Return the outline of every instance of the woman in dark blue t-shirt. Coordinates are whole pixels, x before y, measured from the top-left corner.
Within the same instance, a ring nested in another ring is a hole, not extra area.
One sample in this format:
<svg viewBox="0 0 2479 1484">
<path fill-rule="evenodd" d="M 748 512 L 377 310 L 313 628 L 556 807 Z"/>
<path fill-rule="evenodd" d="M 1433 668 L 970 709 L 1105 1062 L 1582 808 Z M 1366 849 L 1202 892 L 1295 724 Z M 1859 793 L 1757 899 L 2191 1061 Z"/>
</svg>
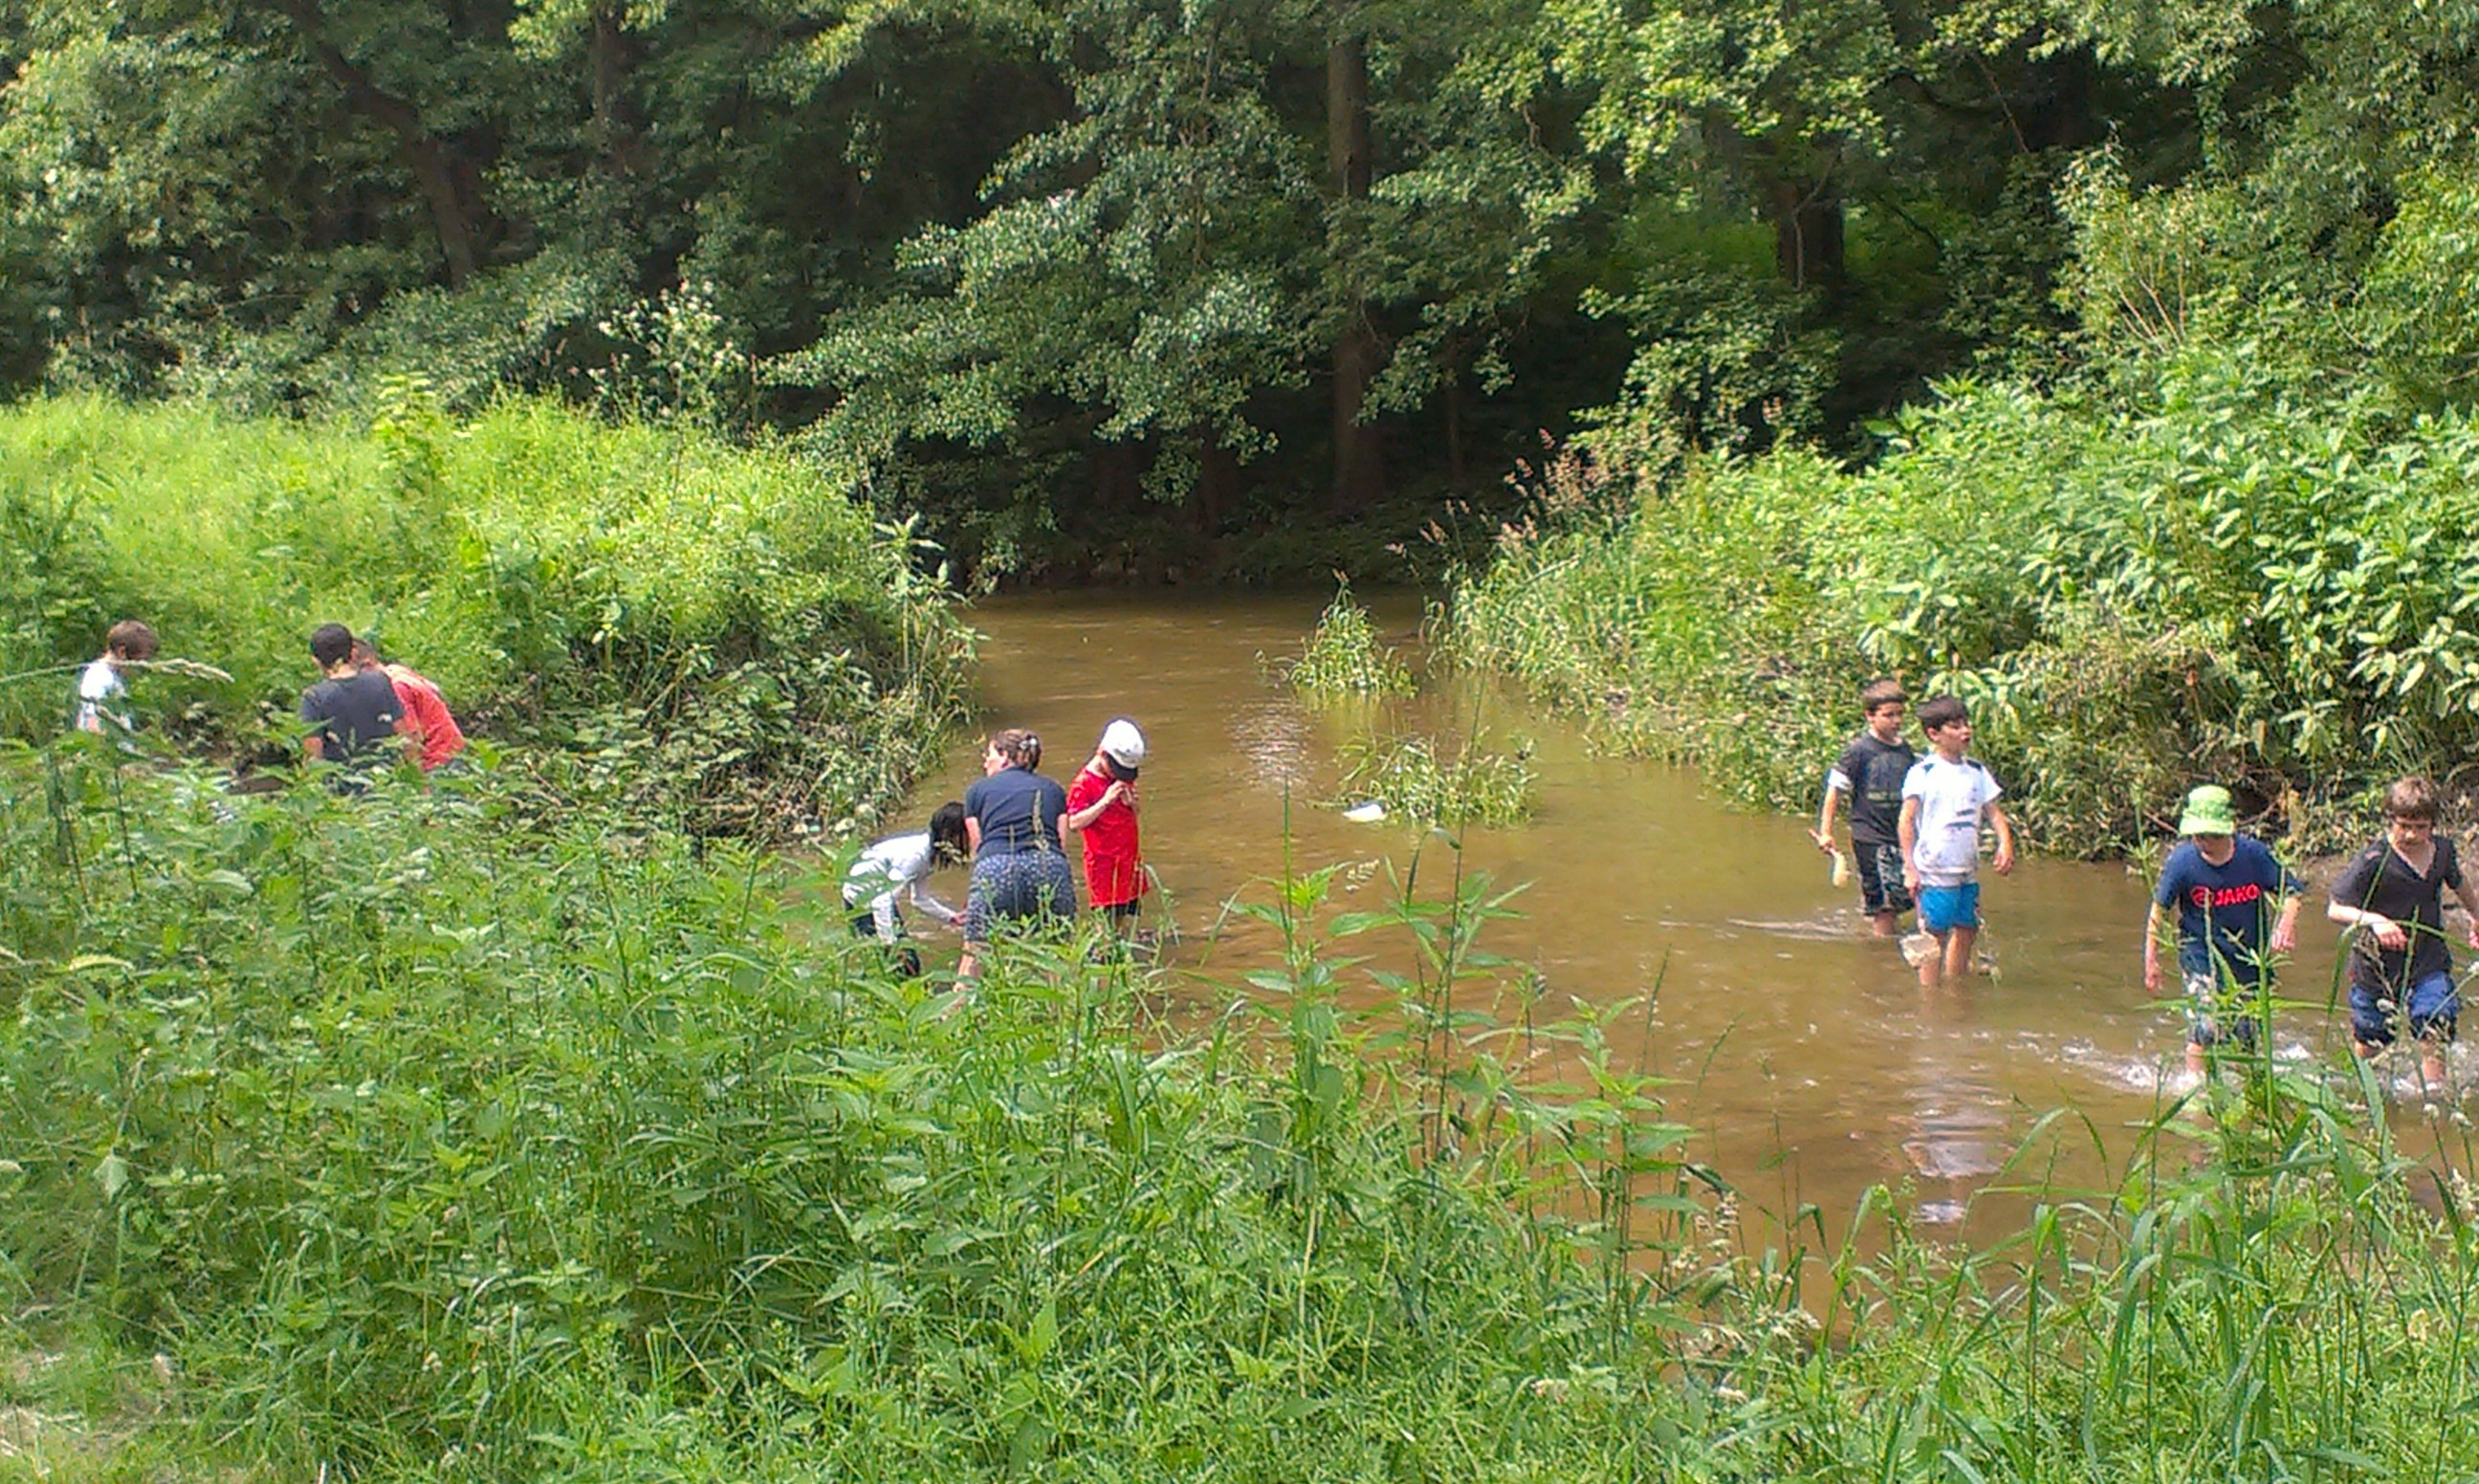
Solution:
<svg viewBox="0 0 2479 1484">
<path fill-rule="evenodd" d="M 1009 729 L 990 736 L 984 756 L 984 778 L 971 786 L 964 796 L 967 832 L 974 857 L 964 920 L 964 951 L 959 963 L 959 977 L 973 978 L 995 923 L 1074 919 L 1077 904 L 1072 871 L 1062 849 L 1061 821 L 1066 809 L 1062 785 L 1037 773 L 1041 753 L 1039 737 L 1029 731 Z"/>
</svg>

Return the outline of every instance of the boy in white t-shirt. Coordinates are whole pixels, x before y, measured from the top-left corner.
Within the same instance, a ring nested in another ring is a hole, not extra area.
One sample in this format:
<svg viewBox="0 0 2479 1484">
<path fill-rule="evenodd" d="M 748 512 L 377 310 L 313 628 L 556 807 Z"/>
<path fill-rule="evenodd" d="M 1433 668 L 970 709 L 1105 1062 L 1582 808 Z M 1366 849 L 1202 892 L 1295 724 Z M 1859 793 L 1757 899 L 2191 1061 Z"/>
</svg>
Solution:
<svg viewBox="0 0 2479 1484">
<path fill-rule="evenodd" d="M 1964 704 L 1951 695 L 1931 698 L 1916 713 L 1932 752 L 1918 759 L 1904 779 L 1899 832 L 1905 882 L 1916 901 L 1920 927 L 1937 939 L 1939 951 L 1921 959 L 1919 971 L 1922 986 L 1934 987 L 1942 978 L 1967 975 L 1980 924 L 1977 874 L 1980 832 L 1983 819 L 1996 833 L 1997 846 L 1992 864 L 1999 875 L 2010 874 L 2015 859 L 2010 823 L 1997 802 L 2003 791 L 1984 766 L 1966 755 L 1972 730 Z"/>
<path fill-rule="evenodd" d="M 105 652 L 83 670 L 78 680 L 72 721 L 73 729 L 125 740 L 134 727 L 127 705 L 127 687 L 122 668 L 150 660 L 158 651 L 158 638 L 151 627 L 140 620 L 126 619 L 114 624 L 107 633 Z"/>
</svg>

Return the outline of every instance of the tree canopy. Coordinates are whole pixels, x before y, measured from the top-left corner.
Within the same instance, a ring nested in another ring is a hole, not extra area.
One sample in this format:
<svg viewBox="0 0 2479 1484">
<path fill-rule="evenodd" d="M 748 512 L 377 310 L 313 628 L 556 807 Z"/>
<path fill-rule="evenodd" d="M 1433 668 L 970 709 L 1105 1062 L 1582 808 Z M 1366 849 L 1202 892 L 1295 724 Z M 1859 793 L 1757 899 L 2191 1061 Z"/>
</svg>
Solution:
<svg viewBox="0 0 2479 1484">
<path fill-rule="evenodd" d="M 1865 457 L 1871 420 L 1958 373 L 2128 396 L 2150 364 L 2201 342 L 2255 346 L 2287 383 L 2416 416 L 2470 398 L 2476 252 L 2465 242 L 2479 22 L 2466 8 L 2375 0 L 0 0 L 0 378 L 278 411 L 354 408 L 392 371 L 420 371 L 459 402 L 527 388 L 873 460 L 885 492 L 986 566 L 1057 564 L 1136 527 L 1188 539 L 1284 524 L 1291 514 L 1398 533 L 1488 491 L 1541 436 L 1596 427 L 1665 460 L 1797 440 Z"/>
</svg>

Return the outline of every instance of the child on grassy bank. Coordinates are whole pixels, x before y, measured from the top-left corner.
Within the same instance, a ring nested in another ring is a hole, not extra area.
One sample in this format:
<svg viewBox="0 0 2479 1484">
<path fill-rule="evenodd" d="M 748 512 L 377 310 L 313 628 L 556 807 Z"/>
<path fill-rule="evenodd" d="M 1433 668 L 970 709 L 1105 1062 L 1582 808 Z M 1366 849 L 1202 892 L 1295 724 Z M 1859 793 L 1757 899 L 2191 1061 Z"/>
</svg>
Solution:
<svg viewBox="0 0 2479 1484">
<path fill-rule="evenodd" d="M 152 659 L 160 645 L 152 627 L 140 620 L 124 619 L 113 625 L 107 633 L 104 652 L 82 671 L 75 691 L 72 729 L 92 734 L 125 738 L 134 730 L 134 722 L 127 705 L 127 686 L 124 669 Z"/>
<path fill-rule="evenodd" d="M 416 743 L 420 767 L 427 775 L 453 759 L 467 745 L 465 736 L 435 683 L 409 666 L 382 657 L 369 639 L 355 638 L 353 655 L 355 664 L 365 671 L 374 670 L 386 676 L 401 703 L 406 733 Z"/>
<path fill-rule="evenodd" d="M 1979 835 L 1984 819 L 1998 837 L 1993 865 L 1999 875 L 2010 874 L 2015 859 L 2010 823 L 1997 802 L 2003 791 L 1985 767 L 1966 755 L 1972 732 L 1965 704 L 1955 696 L 1931 697 L 1918 716 L 1932 752 L 1917 760 L 1904 779 L 1899 831 L 1904 883 L 1917 903 L 1920 927 L 1936 939 L 1938 952 L 1922 959 L 1918 971 L 1923 987 L 1934 987 L 1942 978 L 1966 976 L 1981 923 L 1978 882 Z"/>
<path fill-rule="evenodd" d="M 307 759 L 343 764 L 353 772 L 338 777 L 337 787 L 356 792 L 368 785 L 361 770 L 384 766 L 412 753 L 402 704 L 386 675 L 362 669 L 354 660 L 354 636 L 344 625 L 332 623 L 319 626 L 310 636 L 310 649 L 323 678 L 303 692 L 299 705 L 299 718 L 308 729 L 302 740 Z"/>
<path fill-rule="evenodd" d="M 1072 781 L 1066 797 L 1065 829 L 1082 836 L 1088 900 L 1114 933 L 1123 932 L 1136 919 L 1147 885 L 1139 844 L 1137 777 L 1147 750 L 1144 736 L 1132 720 L 1115 718 L 1105 727 L 1092 756 Z"/>
<path fill-rule="evenodd" d="M 1859 694 L 1866 728 L 1848 747 L 1829 772 L 1814 838 L 1821 852 L 1832 853 L 1833 826 L 1840 798 L 1850 796 L 1850 832 L 1863 911 L 1878 937 L 1894 937 L 1899 917 L 1913 907 L 1905 883 L 1900 835 L 1904 782 L 1918 756 L 1902 736 L 1907 698 L 1899 682 L 1882 678 L 1871 681 Z"/>
<path fill-rule="evenodd" d="M 2421 777 L 2404 777 L 2388 785 L 2384 800 L 2386 836 L 2358 855 L 2333 883 L 2327 916 L 2357 933 L 2350 957 L 2350 998 L 2354 1050 L 2364 1060 L 2393 1042 L 2395 1010 L 2405 1011 L 2410 1033 L 2419 1043 L 2421 1074 L 2431 1087 L 2443 1085 L 2446 1071 L 2441 1049 L 2455 1038 L 2460 1005 L 2442 923 L 2441 894 L 2449 886 L 2471 918 L 2467 941 L 2479 949 L 2479 889 L 2464 876 L 2453 840 L 2436 832 L 2441 806 L 2433 783 Z"/>
<path fill-rule="evenodd" d="M 2208 1051 L 2228 1030 L 2243 1047 L 2254 1045 L 2255 1019 L 2236 1007 L 2242 995 L 2269 990 L 2273 955 L 2290 952 L 2304 884 L 2260 842 L 2236 832 L 2234 805 L 2227 789 L 2208 783 L 2188 792 L 2178 829 L 2182 839 L 2163 864 L 2149 913 L 2143 954 L 2145 987 L 2157 995 L 2160 987 L 2160 947 L 2169 910 L 2177 909 L 2178 963 L 2190 1008 L 2185 1054 L 2188 1071 L 2202 1075 Z M 2279 900 L 2281 909 L 2267 931 L 2264 910 L 2266 898 Z"/>
</svg>

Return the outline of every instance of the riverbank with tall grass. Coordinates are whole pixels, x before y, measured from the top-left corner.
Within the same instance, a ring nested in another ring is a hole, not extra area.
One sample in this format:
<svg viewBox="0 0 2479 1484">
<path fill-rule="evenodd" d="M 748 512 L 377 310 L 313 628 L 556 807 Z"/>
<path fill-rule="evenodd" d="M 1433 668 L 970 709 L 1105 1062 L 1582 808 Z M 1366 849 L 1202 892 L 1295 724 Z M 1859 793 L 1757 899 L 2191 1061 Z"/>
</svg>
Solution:
<svg viewBox="0 0 2479 1484">
<path fill-rule="evenodd" d="M 1917 696 L 1951 689 L 1973 704 L 1976 740 L 2037 845 L 2071 855 L 2107 855 L 2165 834 L 2184 790 L 2202 780 L 2230 783 L 2252 813 L 2309 852 L 2334 848 L 2374 788 L 2400 772 L 2430 772 L 2448 783 L 2479 747 L 2479 617 L 2468 575 L 2479 562 L 2479 427 L 2459 412 L 2405 419 L 2375 397 L 2301 403 L 2243 358 L 2192 352 L 2118 403 L 1994 386 L 1958 388 L 1888 428 L 1882 457 L 1856 473 L 1801 449 L 1700 464 L 1666 481 L 1569 461 L 1544 479 L 1541 520 L 1503 531 L 1494 561 L 1457 586 L 1448 635 L 1458 653 L 1585 714 L 1619 746 L 1698 763 L 1715 782 L 1751 804 L 1812 813 L 1826 766 L 1859 724 L 1855 695 L 1869 677 L 1896 676 Z"/>
<path fill-rule="evenodd" d="M 226 419 L 195 405 L 136 407 L 83 397 L 0 408 L 0 677 L 90 660 L 115 619 L 145 618 L 174 654 L 229 671 L 231 682 L 146 675 L 134 690 L 144 728 L 178 747 L 248 764 L 291 755 L 293 699 L 314 678 L 305 637 L 321 621 L 349 624 L 434 678 L 478 734 L 511 744 L 512 761 L 539 775 L 546 806 L 613 808 L 701 833 L 776 833 L 889 805 L 965 708 L 970 637 L 908 532 L 877 525 L 853 474 L 678 428 L 610 424 L 546 402 L 507 401 L 470 419 L 447 419 L 418 382 L 394 383 L 368 424 Z M 62 726 L 73 676 L 62 673 L 0 686 L 0 733 L 40 739 Z"/>
<path fill-rule="evenodd" d="M 1183 985 L 1071 949 L 1003 952 L 971 1002 L 889 974 L 875 949 L 789 912 L 793 866 L 751 849 L 533 813 L 498 772 L 345 802 L 316 786 L 235 797 L 212 774 L 122 767 L 76 741 L 0 751 L 0 1257 L 16 1362 L 0 1369 L 1 1442 L 55 1477 L 672 1480 L 1079 1478 L 2033 1479 L 2451 1478 L 2479 1446 L 2470 1394 L 2479 1245 L 2460 1170 L 2406 1161 L 2311 1072 L 2253 1062 L 2150 1130 L 2106 1189 L 2036 1191 L 2023 1231 L 1976 1254 L 1914 1241 L 1898 1198 L 1873 1199 L 1848 1233 L 1784 1214 L 1789 1245 L 1749 1250 L 1726 1172 L 1693 1167 L 1656 1083 L 1611 1055 L 1604 1026 L 1644 1007 L 1535 1005 L 1495 1025 L 1488 929 L 1512 908 L 1492 883 L 1335 916 L 1322 872 L 1268 885 L 1248 902 L 1288 946 L 1244 985 L 1194 988 L 1219 1014 L 1161 1016 Z M 1338 1001 L 1356 954 L 1391 935 L 1413 946 L 1387 1011 L 1364 1018 Z"/>
</svg>

